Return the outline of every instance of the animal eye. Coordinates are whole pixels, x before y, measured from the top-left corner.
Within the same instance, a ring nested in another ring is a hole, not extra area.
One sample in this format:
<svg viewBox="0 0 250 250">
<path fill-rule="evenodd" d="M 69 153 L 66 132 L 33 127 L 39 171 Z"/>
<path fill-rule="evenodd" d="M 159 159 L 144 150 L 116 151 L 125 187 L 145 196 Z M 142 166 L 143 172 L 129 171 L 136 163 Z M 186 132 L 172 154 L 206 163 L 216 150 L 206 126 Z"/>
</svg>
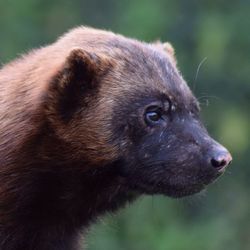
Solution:
<svg viewBox="0 0 250 250">
<path fill-rule="evenodd" d="M 150 109 L 146 110 L 145 115 L 145 122 L 148 124 L 154 124 L 159 122 L 162 118 L 162 113 L 160 108 L 154 110 Z"/>
<path fill-rule="evenodd" d="M 147 120 L 149 120 L 155 122 L 159 121 L 161 119 L 161 115 L 157 112 L 153 111 L 149 112 L 147 112 L 146 115 Z"/>
</svg>

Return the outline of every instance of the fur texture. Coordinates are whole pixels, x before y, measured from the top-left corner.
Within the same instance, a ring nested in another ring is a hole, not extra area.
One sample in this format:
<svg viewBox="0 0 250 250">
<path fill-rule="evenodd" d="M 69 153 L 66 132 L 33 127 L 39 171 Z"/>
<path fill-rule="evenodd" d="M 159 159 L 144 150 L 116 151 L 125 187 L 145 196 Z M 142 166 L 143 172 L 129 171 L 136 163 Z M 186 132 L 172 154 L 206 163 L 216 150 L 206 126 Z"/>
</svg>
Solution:
<svg viewBox="0 0 250 250">
<path fill-rule="evenodd" d="M 78 240 L 80 232 L 99 216 L 108 211 L 114 211 L 142 194 L 163 194 L 174 197 L 180 197 L 198 192 L 222 173 L 231 160 L 230 154 L 220 145 L 209 137 L 198 116 L 199 108 L 198 103 L 177 69 L 173 49 L 169 43 L 148 44 L 108 32 L 85 27 L 80 27 L 69 32 L 53 44 L 33 51 L 0 69 L 0 242 L 0 250 L 71 250 L 80 248 Z"/>
</svg>

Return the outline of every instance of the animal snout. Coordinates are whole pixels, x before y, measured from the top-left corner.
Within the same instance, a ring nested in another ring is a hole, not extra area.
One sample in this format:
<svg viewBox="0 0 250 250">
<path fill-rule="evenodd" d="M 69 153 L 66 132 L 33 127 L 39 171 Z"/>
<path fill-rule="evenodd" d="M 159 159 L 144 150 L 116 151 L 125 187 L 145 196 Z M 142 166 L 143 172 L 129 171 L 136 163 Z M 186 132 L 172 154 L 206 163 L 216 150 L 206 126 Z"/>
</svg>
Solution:
<svg viewBox="0 0 250 250">
<path fill-rule="evenodd" d="M 230 153 L 225 148 L 221 146 L 217 146 L 210 154 L 210 159 L 209 159 L 211 167 L 212 167 L 218 171 L 223 171 L 231 162 L 232 161 L 232 157 Z"/>
</svg>

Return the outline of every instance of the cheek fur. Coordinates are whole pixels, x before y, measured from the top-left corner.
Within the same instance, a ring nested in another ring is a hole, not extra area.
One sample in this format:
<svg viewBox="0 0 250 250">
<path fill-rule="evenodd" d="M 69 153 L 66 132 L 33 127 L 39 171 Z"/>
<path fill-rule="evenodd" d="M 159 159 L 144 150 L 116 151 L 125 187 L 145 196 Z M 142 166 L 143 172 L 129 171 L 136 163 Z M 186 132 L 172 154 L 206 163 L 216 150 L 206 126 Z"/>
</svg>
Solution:
<svg viewBox="0 0 250 250">
<path fill-rule="evenodd" d="M 163 193 L 171 196 L 171 192 L 173 192 L 177 195 L 178 191 L 183 194 L 187 191 L 191 193 L 199 191 L 219 176 L 219 174 L 207 165 L 206 156 L 206 148 L 210 147 L 210 142 L 209 137 L 204 131 L 203 127 L 198 127 L 198 122 L 184 126 L 182 126 L 178 123 L 171 126 L 167 129 L 155 129 L 151 134 L 147 134 L 140 138 L 140 142 L 136 145 L 132 144 L 127 160 L 128 164 L 124 168 L 124 172 L 129 179 L 132 186 L 136 187 L 138 186 L 147 193 Z"/>
</svg>

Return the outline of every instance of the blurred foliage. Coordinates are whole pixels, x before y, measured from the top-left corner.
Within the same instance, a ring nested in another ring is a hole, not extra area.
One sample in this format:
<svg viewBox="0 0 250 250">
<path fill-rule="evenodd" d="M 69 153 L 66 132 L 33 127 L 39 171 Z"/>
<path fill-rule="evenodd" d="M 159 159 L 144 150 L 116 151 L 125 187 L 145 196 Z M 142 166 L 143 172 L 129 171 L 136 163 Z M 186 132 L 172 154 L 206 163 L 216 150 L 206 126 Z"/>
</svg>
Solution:
<svg viewBox="0 0 250 250">
<path fill-rule="evenodd" d="M 0 0 L 0 60 L 3 64 L 32 48 L 41 46 L 54 41 L 59 36 L 70 28 L 82 24 L 107 29 L 149 42 L 158 39 L 169 41 L 174 45 L 180 68 L 185 78 L 199 99 L 203 110 L 203 118 L 211 134 L 230 149 L 234 158 L 234 162 L 225 175 L 205 192 L 196 196 L 182 200 L 174 200 L 164 197 L 144 197 L 120 212 L 115 216 L 107 216 L 90 231 L 86 239 L 89 250 L 105 249 L 112 250 L 182 250 L 186 249 L 199 250 L 245 250 L 250 249 L 250 171 L 249 163 L 250 147 L 250 52 L 250 0 L 205 0 L 201 1 L 195 0 L 144 0 L 140 1 L 132 0 L 94 0 L 90 1 L 80 0 L 62 0 L 58 1 L 48 0 Z"/>
</svg>

